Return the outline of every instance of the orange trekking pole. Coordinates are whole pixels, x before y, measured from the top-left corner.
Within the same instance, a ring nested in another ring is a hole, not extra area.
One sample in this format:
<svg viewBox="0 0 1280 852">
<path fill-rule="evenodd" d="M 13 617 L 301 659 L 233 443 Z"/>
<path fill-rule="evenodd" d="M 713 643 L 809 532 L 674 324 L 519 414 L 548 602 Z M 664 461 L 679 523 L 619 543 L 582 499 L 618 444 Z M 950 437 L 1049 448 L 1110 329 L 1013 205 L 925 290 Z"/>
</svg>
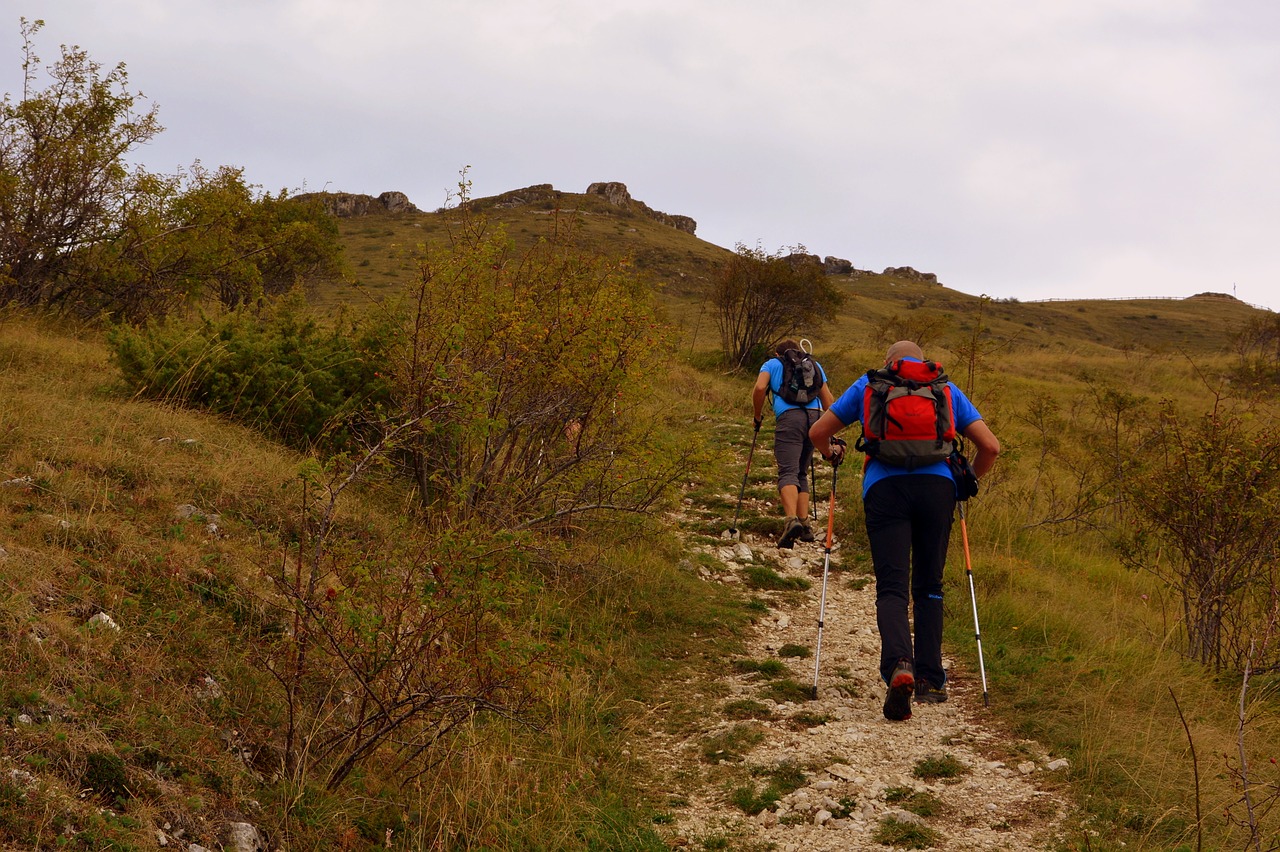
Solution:
<svg viewBox="0 0 1280 852">
<path fill-rule="evenodd" d="M 984 706 L 989 708 L 989 697 L 983 657 L 976 599 L 976 594 L 971 566 L 970 552 L 965 515 L 965 503 L 962 499 L 958 504 L 965 561 L 965 567 L 971 594 L 975 633 L 975 639 L 977 643 L 978 658 L 982 683 Z"/>
</svg>

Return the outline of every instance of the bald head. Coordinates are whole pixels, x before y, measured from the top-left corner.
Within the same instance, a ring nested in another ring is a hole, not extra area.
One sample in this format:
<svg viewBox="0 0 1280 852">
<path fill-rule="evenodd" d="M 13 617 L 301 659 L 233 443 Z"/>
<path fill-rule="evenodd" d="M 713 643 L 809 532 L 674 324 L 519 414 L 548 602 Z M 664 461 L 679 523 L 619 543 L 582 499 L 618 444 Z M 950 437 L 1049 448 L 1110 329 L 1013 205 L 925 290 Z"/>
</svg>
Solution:
<svg viewBox="0 0 1280 852">
<path fill-rule="evenodd" d="M 923 361 L 924 357 L 922 350 L 915 342 L 908 340 L 902 340 L 894 343 L 890 346 L 887 352 L 885 361 L 886 365 L 906 357 L 912 358 Z"/>
</svg>

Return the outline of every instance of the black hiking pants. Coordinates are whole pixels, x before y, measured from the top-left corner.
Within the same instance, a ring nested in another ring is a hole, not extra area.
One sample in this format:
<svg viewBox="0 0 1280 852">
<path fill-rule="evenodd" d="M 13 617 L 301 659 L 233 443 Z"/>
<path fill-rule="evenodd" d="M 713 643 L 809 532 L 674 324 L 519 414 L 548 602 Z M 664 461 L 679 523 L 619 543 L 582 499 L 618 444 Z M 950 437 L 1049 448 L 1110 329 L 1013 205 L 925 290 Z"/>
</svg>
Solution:
<svg viewBox="0 0 1280 852">
<path fill-rule="evenodd" d="M 956 500 L 952 479 L 931 474 L 908 474 L 885 478 L 872 485 L 864 499 L 866 525 L 876 579 L 877 622 L 881 638 L 880 672 L 887 684 L 899 660 L 912 661 L 916 678 L 923 679 L 940 688 L 945 682 L 941 651 L 943 620 L 943 575 Z M 914 623 L 914 646 L 908 608 L 910 601 Z"/>
</svg>

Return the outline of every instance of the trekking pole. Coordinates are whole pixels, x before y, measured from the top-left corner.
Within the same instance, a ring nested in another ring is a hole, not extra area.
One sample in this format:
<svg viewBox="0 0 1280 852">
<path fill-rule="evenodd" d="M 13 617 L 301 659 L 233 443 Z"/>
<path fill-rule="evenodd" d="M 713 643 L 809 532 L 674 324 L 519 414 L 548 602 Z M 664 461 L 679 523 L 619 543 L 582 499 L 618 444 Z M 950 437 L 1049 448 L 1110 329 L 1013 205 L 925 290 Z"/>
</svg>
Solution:
<svg viewBox="0 0 1280 852">
<path fill-rule="evenodd" d="M 733 524 L 728 532 L 733 540 L 737 540 L 740 536 L 737 526 L 740 510 L 743 499 L 758 435 L 760 429 L 761 421 L 757 419 L 754 423 L 754 430 L 753 437 L 736 507 Z"/>
<path fill-rule="evenodd" d="M 816 463 L 811 454 L 810 461 L 810 488 L 816 485 Z M 817 520 L 818 516 L 816 504 L 816 500 L 810 500 L 810 508 L 809 515 L 813 520 Z"/>
<path fill-rule="evenodd" d="M 824 553 L 824 564 L 818 623 L 818 632 L 815 653 L 814 681 L 811 690 L 811 699 L 816 700 L 818 696 L 818 687 L 822 637 L 825 615 L 825 601 L 831 552 L 833 540 L 833 531 L 835 508 L 836 486 L 838 463 L 833 463 L 832 479 L 830 497 L 828 509 L 828 521 Z"/>
<path fill-rule="evenodd" d="M 989 698 L 981 640 L 976 599 L 976 594 L 971 566 L 971 562 L 965 512 L 965 501 L 958 502 L 965 561 L 965 565 L 971 596 L 973 611 L 975 634 L 982 683 L 984 706 L 989 708 Z"/>
</svg>

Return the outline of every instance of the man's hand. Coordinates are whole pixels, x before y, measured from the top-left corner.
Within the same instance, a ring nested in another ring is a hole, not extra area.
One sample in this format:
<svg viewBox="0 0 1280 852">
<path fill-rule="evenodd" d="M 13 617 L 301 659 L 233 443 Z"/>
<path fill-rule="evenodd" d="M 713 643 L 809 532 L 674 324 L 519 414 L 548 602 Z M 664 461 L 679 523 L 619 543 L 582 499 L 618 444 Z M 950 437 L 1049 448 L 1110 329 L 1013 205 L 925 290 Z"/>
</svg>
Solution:
<svg viewBox="0 0 1280 852">
<path fill-rule="evenodd" d="M 757 415 L 754 419 L 754 431 L 757 432 L 759 431 L 762 425 L 762 417 Z"/>
<path fill-rule="evenodd" d="M 844 440 L 833 436 L 830 440 L 830 453 L 824 455 L 824 458 L 832 463 L 836 468 L 840 465 L 844 459 L 845 451 L 847 444 Z"/>
</svg>

